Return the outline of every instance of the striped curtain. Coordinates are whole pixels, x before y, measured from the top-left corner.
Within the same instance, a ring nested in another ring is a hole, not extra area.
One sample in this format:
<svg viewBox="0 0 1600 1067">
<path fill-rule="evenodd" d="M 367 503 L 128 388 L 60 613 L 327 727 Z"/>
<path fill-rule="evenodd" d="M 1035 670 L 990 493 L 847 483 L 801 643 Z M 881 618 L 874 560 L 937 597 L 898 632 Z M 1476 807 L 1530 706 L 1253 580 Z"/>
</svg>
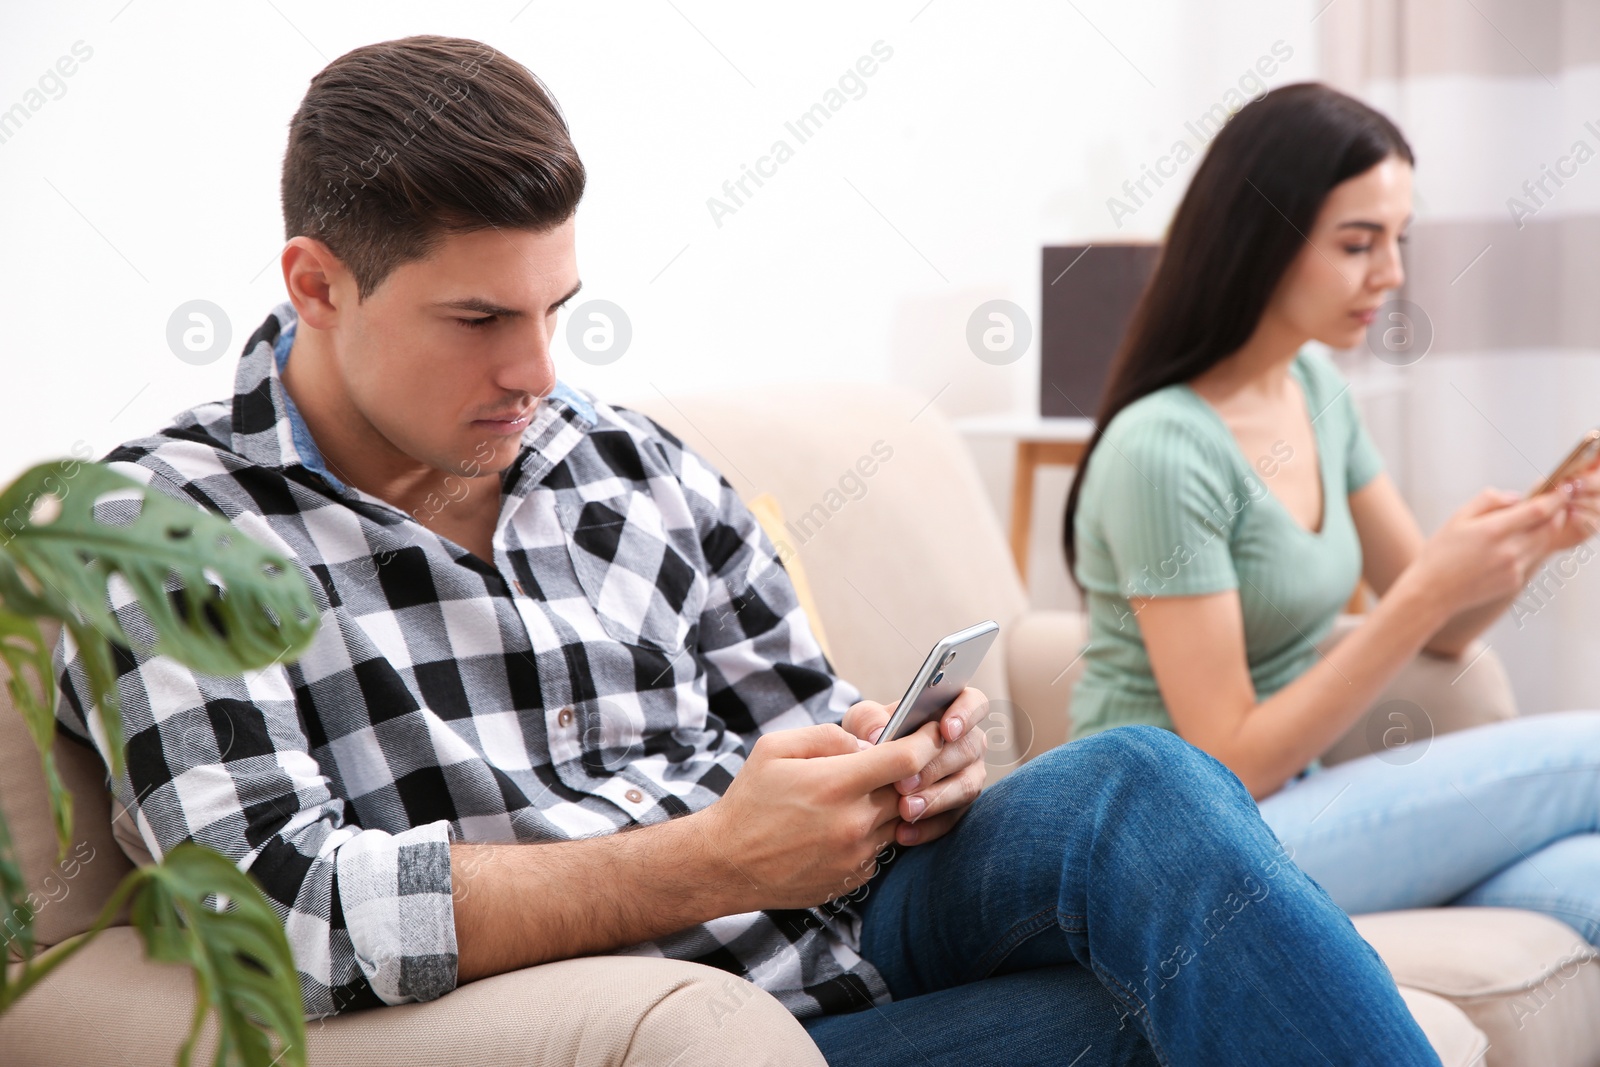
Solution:
<svg viewBox="0 0 1600 1067">
<path fill-rule="evenodd" d="M 1525 491 L 1564 456 L 1583 430 L 1600 424 L 1600 0 L 1313 0 L 1325 81 L 1378 107 L 1398 122 L 1417 153 L 1415 208 L 1404 292 L 1369 334 L 1366 348 L 1338 354 L 1394 476 L 1426 530 L 1432 530 L 1485 484 Z M 1523 713 L 1600 705 L 1600 544 L 1551 561 L 1488 637 L 1511 671 Z"/>
</svg>

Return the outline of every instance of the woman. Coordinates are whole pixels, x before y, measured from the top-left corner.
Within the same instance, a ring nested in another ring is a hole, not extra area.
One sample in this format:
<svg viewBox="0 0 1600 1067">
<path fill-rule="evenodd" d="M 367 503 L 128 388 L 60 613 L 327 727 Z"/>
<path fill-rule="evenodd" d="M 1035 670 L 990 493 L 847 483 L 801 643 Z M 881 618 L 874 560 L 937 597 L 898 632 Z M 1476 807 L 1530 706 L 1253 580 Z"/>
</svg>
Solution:
<svg viewBox="0 0 1600 1067">
<path fill-rule="evenodd" d="M 1071 701 L 1077 736 L 1132 722 L 1166 726 L 1229 766 L 1258 800 L 1263 816 L 1300 864 L 1350 913 L 1445 904 L 1514 906 L 1544 911 L 1600 943 L 1600 714 L 1576 712 L 1527 718 L 1440 737 L 1416 760 L 1369 757 L 1321 770 L 1315 758 L 1361 719 L 1388 682 L 1419 652 L 1455 658 L 1501 613 L 1551 554 L 1573 550 L 1600 525 L 1600 476 L 1591 468 L 1558 490 L 1533 497 L 1486 489 L 1426 540 L 1386 473 L 1338 371 L 1324 357 L 1300 351 L 1312 339 L 1340 349 L 1358 345 L 1386 295 L 1403 281 L 1399 250 L 1411 213 L 1412 151 L 1383 115 L 1322 85 L 1280 87 L 1241 110 L 1216 138 L 1177 211 L 1162 258 L 1120 355 L 1066 514 L 1066 553 L 1090 611 L 1086 667 Z M 1324 655 L 1316 649 L 1361 576 L 1381 598 L 1359 626 Z"/>
</svg>

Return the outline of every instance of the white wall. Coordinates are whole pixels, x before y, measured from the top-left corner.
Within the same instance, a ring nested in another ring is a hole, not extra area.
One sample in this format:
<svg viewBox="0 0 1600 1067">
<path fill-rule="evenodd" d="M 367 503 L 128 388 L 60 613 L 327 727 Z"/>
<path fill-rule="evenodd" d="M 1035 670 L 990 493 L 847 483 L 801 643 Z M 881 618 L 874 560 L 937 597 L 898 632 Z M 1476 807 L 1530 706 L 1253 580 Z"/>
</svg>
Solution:
<svg viewBox="0 0 1600 1067">
<path fill-rule="evenodd" d="M 1494 238 L 1437 267 L 1427 290 L 1439 338 L 1453 325 L 1461 336 L 1480 339 L 1485 331 L 1460 328 L 1467 298 L 1450 307 L 1437 297 L 1458 284 L 1470 294 L 1474 285 L 1503 321 L 1528 322 L 1527 305 L 1554 319 L 1575 322 L 1559 346 L 1534 341 L 1452 348 L 1446 342 L 1398 376 L 1403 390 L 1395 405 L 1398 426 L 1380 444 L 1424 530 L 1433 530 L 1486 485 L 1524 492 L 1553 467 L 1584 431 L 1600 423 L 1600 348 L 1593 343 L 1593 293 L 1582 288 L 1595 259 L 1572 247 L 1556 271 L 1519 273 L 1540 228 L 1558 220 L 1573 223 L 1571 245 L 1596 232 L 1593 220 L 1600 215 L 1600 164 L 1585 163 L 1539 208 L 1526 233 L 1511 224 L 1510 198 L 1535 203 L 1522 187 L 1583 140 L 1592 157 L 1600 118 L 1600 64 L 1589 62 L 1495 76 L 1421 72 L 1400 84 L 1382 79 L 1367 87 L 1366 97 L 1399 121 L 1417 153 L 1416 217 L 1419 227 L 1488 229 Z M 1600 707 L 1600 568 L 1593 567 L 1596 543 L 1556 555 L 1483 637 L 1505 664 L 1523 713 Z M 1535 292 L 1552 280 L 1560 290 L 1553 294 Z"/>
<path fill-rule="evenodd" d="M 974 4 L 945 0 L 765 7 L 701 0 L 652 0 L 602 5 L 482 4 L 469 11 L 435 4 L 189 3 L 107 0 L 91 4 L 8 6 L 0 39 L 0 107 L 40 105 L 0 148 L 0 193 L 5 209 L 6 387 L 0 391 L 0 476 L 86 441 L 97 455 L 192 404 L 228 393 L 234 355 L 197 367 L 178 360 L 166 345 L 166 322 L 177 305 L 199 297 L 219 304 L 231 319 L 234 353 L 284 292 L 275 257 L 282 245 L 277 186 L 287 124 L 311 76 L 333 57 L 364 43 L 425 31 L 481 38 L 522 61 L 547 81 L 567 112 L 592 179 L 578 219 L 585 294 L 621 304 L 633 321 L 633 348 L 608 368 L 567 361 L 569 379 L 615 397 L 789 379 L 904 381 L 951 413 L 1029 408 L 1035 403 L 1036 352 L 1005 368 L 978 362 L 962 339 L 967 316 L 980 301 L 1003 296 L 1036 313 L 1041 243 L 1160 234 L 1179 184 L 1115 229 L 1104 202 L 1184 134 L 1183 123 L 1214 103 L 1279 39 L 1294 51 L 1274 82 L 1313 76 L 1312 4 L 1262 0 Z M 719 228 L 705 204 L 880 40 L 894 53 L 821 131 Z M 92 53 L 55 92 L 29 94 L 78 41 Z M 1056 523 L 1050 485 L 1041 485 L 1041 526 Z M 1007 482 L 991 448 L 995 485 Z"/>
</svg>

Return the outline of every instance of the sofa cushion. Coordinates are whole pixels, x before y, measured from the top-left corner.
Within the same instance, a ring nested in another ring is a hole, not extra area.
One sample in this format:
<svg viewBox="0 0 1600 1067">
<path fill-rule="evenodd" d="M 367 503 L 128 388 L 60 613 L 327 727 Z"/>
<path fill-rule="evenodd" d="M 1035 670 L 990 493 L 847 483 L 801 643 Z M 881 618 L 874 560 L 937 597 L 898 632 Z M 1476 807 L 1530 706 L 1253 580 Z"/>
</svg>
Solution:
<svg viewBox="0 0 1600 1067">
<path fill-rule="evenodd" d="M 825 1067 L 822 1056 L 799 1023 L 770 995 L 730 973 L 693 963 L 646 957 L 582 957 L 520 970 L 470 983 L 436 1000 L 359 1012 L 308 1022 L 308 1059 L 319 1067 L 407 1064 L 416 1067 L 502 1067 L 560 1064 L 575 1067 L 743 1067 L 762 1063 L 785 1067 Z M 189 1025 L 192 977 L 187 968 L 144 961 L 136 933 L 129 927 L 111 928 L 56 970 L 0 1019 L 0 1043 L 6 1062 L 51 1067 L 109 1064 L 130 1067 L 170 1067 Z M 214 1038 L 208 1033 L 194 1062 L 211 1062 Z"/>
<path fill-rule="evenodd" d="M 659 392 L 634 397 L 623 405 L 653 417 L 706 458 L 746 499 L 767 491 L 777 499 L 787 520 L 782 538 L 803 562 L 830 639 L 834 667 L 868 698 L 885 702 L 896 700 L 937 638 L 988 618 L 1000 623 L 1002 646 L 1011 623 L 1028 605 L 996 513 L 966 443 L 927 396 L 887 385 L 788 383 L 671 397 Z M 996 700 L 1008 699 L 1001 655 L 991 653 L 980 666 L 972 684 Z"/>
<path fill-rule="evenodd" d="M 1011 708 L 1019 761 L 1030 759 L 1070 740 L 1071 724 L 1069 709 L 1071 691 L 1084 669 L 1083 647 L 1087 639 L 1087 617 L 1079 611 L 1029 611 L 1015 620 L 1009 630 L 1004 648 L 1010 691 Z"/>
<path fill-rule="evenodd" d="M 588 957 L 538 966 L 470 983 L 435 1001 L 369 1010 L 307 1023 L 310 1061 L 323 1067 L 404 1063 L 418 1067 L 507 1067 L 558 1063 L 575 1067 L 720 1067 L 761 1063 L 776 1067 L 823 1067 L 823 1058 L 801 1026 L 775 1000 L 740 978 L 697 964 L 642 957 Z M 107 931 L 44 981 L 0 1020 L 0 1043 L 17 1062 L 43 1067 L 76 1067 L 84 1063 L 113 1063 L 136 1067 L 170 1067 L 186 1029 L 192 1003 L 190 974 L 182 967 L 145 962 L 134 930 L 120 926 Z M 1458 1008 L 1432 993 L 1403 987 L 1401 994 L 1446 1067 L 1465 1067 L 1479 1062 L 1488 1041 Z M 209 1026 L 196 1063 L 210 1060 L 213 1038 Z M 73 1040 L 61 1041 L 63 1018 L 71 1018 Z"/>
<path fill-rule="evenodd" d="M 1354 917 L 1356 927 L 1386 962 L 1399 984 L 1441 996 L 1459 1007 L 1490 1040 L 1487 1067 L 1574 1067 L 1600 1064 L 1600 954 L 1568 926 L 1543 914 L 1504 908 L 1443 908 L 1382 913 Z"/>
<path fill-rule="evenodd" d="M 827 658 L 832 662 L 833 658 L 821 616 L 814 599 L 802 560 L 796 552 L 780 553 L 780 557 L 813 633 Z M 786 522 L 780 503 L 771 493 L 762 493 L 744 502 L 774 545 L 787 544 Z"/>
<path fill-rule="evenodd" d="M 73 741 L 58 737 L 53 749 L 63 783 L 73 797 L 74 815 L 72 840 L 65 858 L 60 857 L 49 811 L 47 791 L 37 751 L 6 684 L 10 673 L 0 664 L 0 808 L 8 820 L 21 869 L 35 901 L 35 937 L 40 947 L 47 947 L 89 928 L 119 881 L 132 867 L 113 838 L 109 795 L 105 787 L 105 767 L 98 754 Z M 52 623 L 46 635 L 53 641 L 57 633 Z"/>
<path fill-rule="evenodd" d="M 1401 717 L 1391 720 L 1407 728 L 1399 735 L 1408 740 L 1427 738 L 1516 717 L 1518 713 L 1509 679 L 1499 655 L 1481 641 L 1474 642 L 1458 660 L 1422 654 L 1413 657 L 1384 689 L 1367 714 L 1362 715 L 1346 733 L 1323 753 L 1321 760 L 1326 767 L 1372 753 L 1392 735 L 1382 728 L 1374 728 L 1375 714 L 1386 725 L 1396 713 Z M 1363 616 L 1341 615 L 1318 647 L 1325 653 L 1362 623 Z"/>
<path fill-rule="evenodd" d="M 1488 1039 L 1461 1010 L 1447 1000 L 1427 992 L 1402 986 L 1399 990 L 1404 1001 L 1441 1060 L 1442 1067 L 1469 1067 L 1480 1063 L 1489 1046 Z"/>
</svg>

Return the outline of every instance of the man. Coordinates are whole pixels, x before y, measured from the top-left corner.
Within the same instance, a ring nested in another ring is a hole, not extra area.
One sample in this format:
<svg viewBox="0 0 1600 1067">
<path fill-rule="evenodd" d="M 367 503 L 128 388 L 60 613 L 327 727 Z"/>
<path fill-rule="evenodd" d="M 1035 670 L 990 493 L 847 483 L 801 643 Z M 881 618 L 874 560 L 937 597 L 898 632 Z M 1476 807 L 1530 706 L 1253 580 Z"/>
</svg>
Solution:
<svg viewBox="0 0 1600 1067">
<path fill-rule="evenodd" d="M 255 876 L 282 913 L 312 1015 L 439 997 L 461 982 L 549 960 L 599 953 L 658 953 L 729 969 L 768 990 L 803 1021 L 832 1063 L 1233 1062 L 1437 1063 L 1381 963 L 1322 892 L 1288 863 L 1236 778 L 1167 732 L 1129 727 L 1041 756 L 981 797 L 983 694 L 968 689 L 941 718 L 903 739 L 873 746 L 889 712 L 832 674 L 768 540 L 725 479 L 653 421 L 561 385 L 549 356 L 558 310 L 580 290 L 572 226 L 585 175 L 554 102 L 522 66 L 477 42 L 423 36 L 357 49 L 319 73 L 292 123 L 282 179 L 288 296 L 246 343 L 232 401 L 201 406 L 107 458 L 155 489 L 203 505 L 300 562 L 318 594 L 323 625 L 302 659 L 238 679 L 199 676 L 162 657 L 124 656 L 119 684 L 129 743 L 127 770 L 112 786 L 153 853 L 192 837 L 228 853 Z M 67 642 L 61 720 L 78 737 L 90 737 L 81 670 Z"/>
</svg>

